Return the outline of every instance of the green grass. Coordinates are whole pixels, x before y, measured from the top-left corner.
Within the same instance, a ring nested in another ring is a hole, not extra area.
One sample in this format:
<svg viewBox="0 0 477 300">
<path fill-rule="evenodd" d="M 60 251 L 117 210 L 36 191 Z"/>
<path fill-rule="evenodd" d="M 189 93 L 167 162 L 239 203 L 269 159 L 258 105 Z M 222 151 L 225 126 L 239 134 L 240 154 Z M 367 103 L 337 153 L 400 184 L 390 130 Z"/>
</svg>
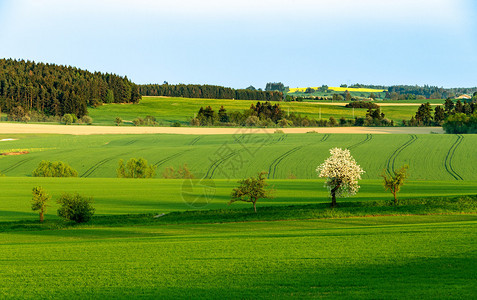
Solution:
<svg viewBox="0 0 477 300">
<path fill-rule="evenodd" d="M 32 188 L 40 184 L 52 197 L 45 219 L 57 219 L 56 213 L 57 205 L 54 201 L 64 192 L 76 192 L 93 197 L 97 215 L 137 214 L 146 213 L 166 213 L 176 211 L 208 209 L 252 209 L 249 203 L 238 202 L 227 206 L 232 188 L 237 186 L 236 180 L 228 180 L 222 179 L 210 181 L 204 186 L 195 181 L 191 189 L 183 180 L 152 179 L 148 180 L 127 179 L 73 178 L 21 178 L 3 177 L 0 181 L 0 188 L 3 192 L 0 196 L 0 221 L 35 220 L 39 216 L 30 209 L 31 192 Z M 323 180 L 270 180 L 270 185 L 274 190 L 274 199 L 262 200 L 257 203 L 258 209 L 269 206 L 306 205 L 330 202 Z M 419 197 L 429 197 L 467 195 L 477 195 L 477 181 L 409 181 L 402 189 L 398 197 L 402 200 Z M 338 203 L 343 202 L 359 202 L 392 200 L 391 193 L 384 191 L 381 180 L 364 180 L 360 182 L 361 188 L 358 194 L 351 198 L 338 199 Z"/>
<path fill-rule="evenodd" d="M 206 99 L 176 98 L 144 97 L 139 104 L 108 104 L 95 108 L 89 108 L 89 114 L 97 125 L 114 125 L 114 121 L 116 117 L 120 117 L 124 120 L 131 121 L 138 117 L 144 118 L 148 115 L 154 116 L 158 121 L 160 125 L 168 125 L 175 122 L 180 122 L 184 125 L 188 125 L 189 120 L 196 115 L 200 107 L 210 106 L 217 111 L 222 104 L 229 112 L 234 111 L 242 111 L 250 108 L 250 104 L 254 104 L 258 101 L 238 100 Z M 280 102 L 281 107 L 286 113 L 290 112 L 317 119 L 321 118 L 326 119 L 332 116 L 338 119 L 342 117 L 349 119 L 353 119 L 353 110 L 343 106 L 336 106 L 322 105 L 315 103 L 301 102 Z M 400 123 L 404 119 L 409 119 L 417 112 L 417 107 L 413 106 L 387 106 L 381 108 L 388 118 Z M 365 117 L 367 109 L 354 109 L 354 117 Z"/>
<path fill-rule="evenodd" d="M 42 223 L 35 219 L 28 219 L 16 221 L 6 221 L 0 222 L 0 232 L 7 232 L 29 230 L 50 230 L 97 226 L 120 227 L 154 225 L 189 224 L 271 221 L 301 220 L 385 216 L 412 215 L 477 214 L 477 195 L 461 195 L 453 197 L 430 197 L 402 199 L 396 204 L 389 200 L 366 201 L 362 202 L 354 201 L 341 201 L 337 208 L 330 208 L 330 203 L 323 203 L 303 205 L 265 205 L 255 212 L 249 207 L 238 209 L 204 209 L 180 211 L 159 214 L 155 213 L 100 215 L 95 215 L 88 223 L 80 224 L 55 218 L 51 218 Z"/>
<path fill-rule="evenodd" d="M 30 154 L 14 156 L 0 156 L 0 171 L 10 177 L 29 177 L 41 160 L 64 161 L 76 169 L 81 177 L 94 178 L 116 177 L 116 169 L 120 158 L 126 160 L 132 157 L 144 157 L 151 163 L 157 165 L 157 177 L 161 177 L 164 169 L 170 166 L 177 168 L 186 163 L 198 178 L 205 177 L 215 179 L 238 179 L 254 175 L 260 171 L 268 171 L 270 179 L 286 179 L 292 174 L 300 179 L 317 179 L 316 169 L 329 155 L 329 149 L 335 147 L 349 148 L 352 154 L 365 171 L 363 179 L 377 179 L 384 169 L 395 169 L 404 164 L 409 164 L 411 180 L 477 180 L 477 174 L 473 167 L 477 162 L 477 156 L 473 154 L 477 145 L 477 135 L 397 135 L 375 134 L 371 135 L 347 134 L 267 134 L 247 135 L 237 131 L 237 135 L 216 135 L 206 136 L 157 134 L 145 135 L 102 135 L 82 136 L 60 135 L 0 135 L 0 139 L 7 138 L 18 138 L 14 141 L 0 142 L 0 151 L 27 150 Z"/>
<path fill-rule="evenodd" d="M 471 298 L 475 296 L 475 272 L 477 260 L 475 238 L 477 219 L 475 215 L 448 215 L 444 216 L 403 216 L 322 220 L 213 224 L 132 226 L 126 227 L 94 227 L 44 231 L 17 231 L 0 234 L 0 298 L 66 298 L 71 299 L 106 298 L 274 298 L 395 299 Z"/>
</svg>

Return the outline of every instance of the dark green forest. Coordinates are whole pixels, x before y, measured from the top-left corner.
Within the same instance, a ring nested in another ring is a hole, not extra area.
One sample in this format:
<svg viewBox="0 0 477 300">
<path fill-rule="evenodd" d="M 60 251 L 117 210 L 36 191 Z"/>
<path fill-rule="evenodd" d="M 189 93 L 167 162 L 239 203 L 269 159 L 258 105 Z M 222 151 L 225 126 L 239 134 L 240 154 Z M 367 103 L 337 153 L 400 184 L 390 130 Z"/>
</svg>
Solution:
<svg viewBox="0 0 477 300">
<path fill-rule="evenodd" d="M 162 84 L 163 85 L 155 84 L 148 84 L 144 85 L 140 85 L 139 88 L 141 94 L 147 96 L 165 96 L 174 97 L 197 98 L 224 99 L 249 100 L 276 101 L 283 101 L 283 93 L 278 91 L 263 91 L 247 89 L 235 89 L 226 87 L 210 85 L 190 85 L 180 84 L 176 85 Z"/>
<path fill-rule="evenodd" d="M 65 114 L 73 114 L 79 117 L 86 115 L 88 106 L 96 106 L 102 103 L 138 103 L 141 97 L 138 86 L 130 81 L 127 77 L 123 77 L 113 74 L 86 71 L 74 67 L 20 60 L 6 59 L 0 59 L 0 107 L 2 112 L 9 113 L 14 109 L 21 107 L 24 111 L 36 111 L 47 116 L 61 116 Z"/>
</svg>

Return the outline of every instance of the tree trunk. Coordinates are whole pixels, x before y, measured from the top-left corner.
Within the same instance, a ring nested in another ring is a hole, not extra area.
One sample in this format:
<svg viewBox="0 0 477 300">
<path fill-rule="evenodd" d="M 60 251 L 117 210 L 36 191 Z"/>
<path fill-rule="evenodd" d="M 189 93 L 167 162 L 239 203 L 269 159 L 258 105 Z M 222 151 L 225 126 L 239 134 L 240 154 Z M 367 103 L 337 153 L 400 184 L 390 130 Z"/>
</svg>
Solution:
<svg viewBox="0 0 477 300">
<path fill-rule="evenodd" d="M 256 201 L 253 202 L 254 212 L 256 213 L 257 212 L 256 207 Z"/>
<path fill-rule="evenodd" d="M 332 208 L 336 207 L 336 191 L 338 190 L 339 186 L 335 186 L 337 187 L 334 187 L 331 191 L 332 200 L 331 205 Z"/>
<path fill-rule="evenodd" d="M 43 211 L 40 211 L 40 223 L 43 223 L 44 219 L 44 215 Z"/>
<path fill-rule="evenodd" d="M 397 205 L 398 201 L 396 196 L 396 192 L 393 192 L 394 200 L 394 204 Z"/>
</svg>

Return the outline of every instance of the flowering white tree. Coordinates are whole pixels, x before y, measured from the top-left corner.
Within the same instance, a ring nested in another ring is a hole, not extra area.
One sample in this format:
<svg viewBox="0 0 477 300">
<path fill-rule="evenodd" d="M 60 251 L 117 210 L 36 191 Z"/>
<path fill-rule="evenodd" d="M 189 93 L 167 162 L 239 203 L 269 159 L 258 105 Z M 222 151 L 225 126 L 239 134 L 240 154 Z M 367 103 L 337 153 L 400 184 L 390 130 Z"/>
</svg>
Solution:
<svg viewBox="0 0 477 300">
<path fill-rule="evenodd" d="M 330 150 L 331 155 L 324 163 L 317 167 L 316 171 L 319 173 L 319 177 L 327 178 L 325 185 L 328 189 L 332 198 L 331 207 L 336 207 L 336 197 L 355 195 L 359 189 L 358 180 L 361 180 L 361 174 L 365 172 L 356 162 L 348 149 L 334 148 Z"/>
</svg>

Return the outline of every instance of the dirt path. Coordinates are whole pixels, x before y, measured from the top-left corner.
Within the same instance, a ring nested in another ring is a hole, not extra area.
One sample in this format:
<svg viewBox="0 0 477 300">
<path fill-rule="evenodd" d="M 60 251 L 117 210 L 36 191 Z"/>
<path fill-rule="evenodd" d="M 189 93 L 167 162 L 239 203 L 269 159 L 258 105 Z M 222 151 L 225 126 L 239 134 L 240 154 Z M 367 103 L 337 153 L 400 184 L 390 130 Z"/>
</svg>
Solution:
<svg viewBox="0 0 477 300">
<path fill-rule="evenodd" d="M 285 133 L 305 133 L 314 131 L 318 133 L 338 133 L 377 134 L 417 134 L 444 133 L 442 127 L 329 127 L 307 128 L 283 128 L 279 129 L 271 128 L 212 128 L 188 127 L 139 127 L 117 126 L 98 126 L 76 125 L 54 125 L 32 124 L 4 123 L 0 123 L 0 134 L 21 134 L 25 133 L 46 134 L 65 134 L 80 135 L 103 134 L 157 134 L 161 133 L 174 134 L 188 134 L 201 135 L 224 134 L 259 133 L 273 133 L 277 130 L 281 130 Z"/>
</svg>

